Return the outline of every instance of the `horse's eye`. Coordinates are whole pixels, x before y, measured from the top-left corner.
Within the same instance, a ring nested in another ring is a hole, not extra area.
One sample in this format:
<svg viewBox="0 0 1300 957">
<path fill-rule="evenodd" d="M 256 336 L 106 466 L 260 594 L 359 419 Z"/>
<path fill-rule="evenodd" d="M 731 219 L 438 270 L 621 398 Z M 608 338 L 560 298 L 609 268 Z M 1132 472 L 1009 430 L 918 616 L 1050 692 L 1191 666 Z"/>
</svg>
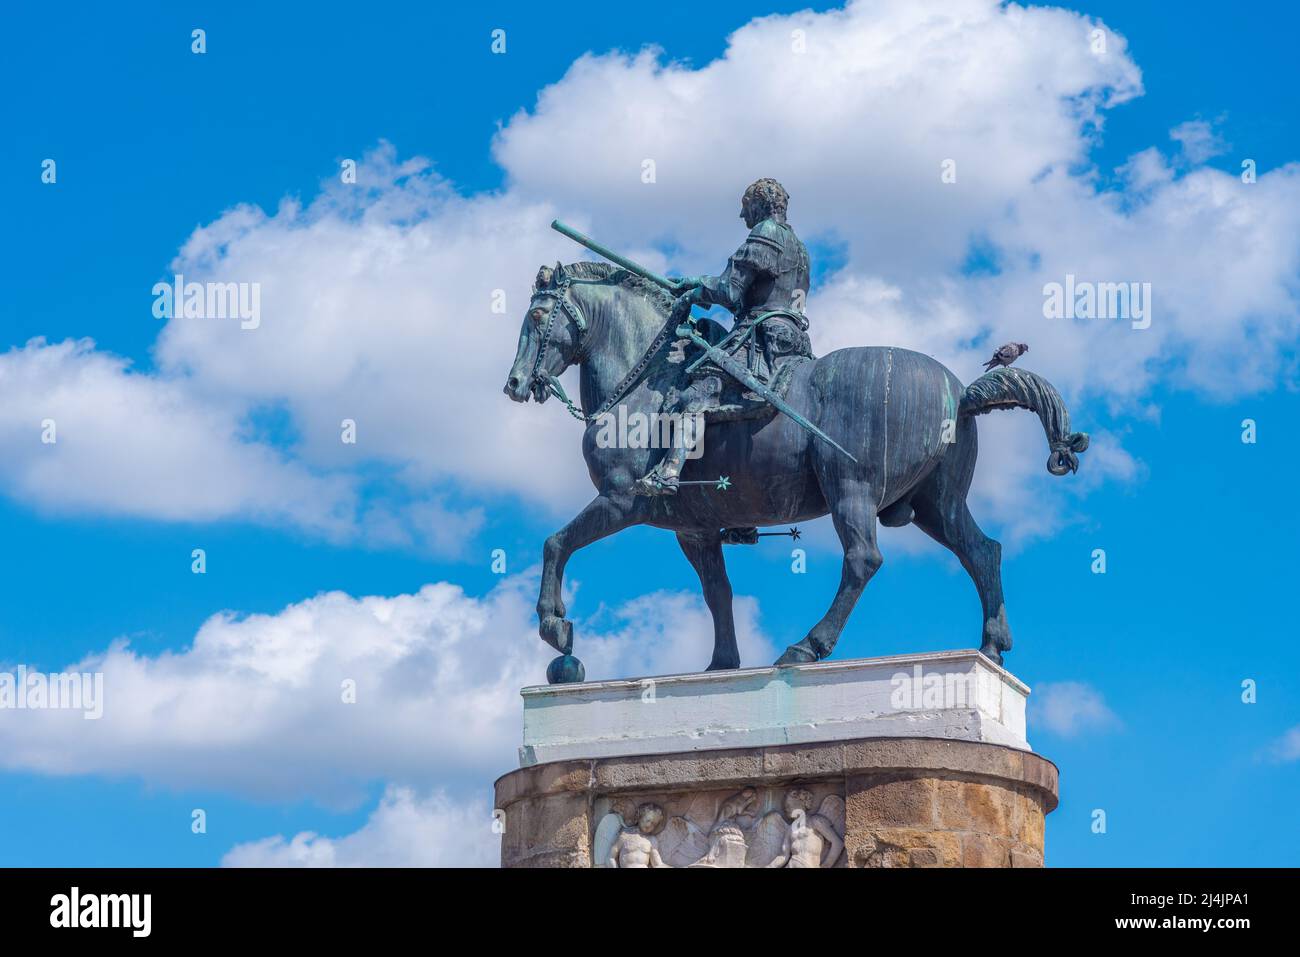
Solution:
<svg viewBox="0 0 1300 957">
<path fill-rule="evenodd" d="M 540 324 L 545 314 L 544 310 L 540 308 L 536 308 L 531 311 L 530 317 L 534 324 Z"/>
</svg>

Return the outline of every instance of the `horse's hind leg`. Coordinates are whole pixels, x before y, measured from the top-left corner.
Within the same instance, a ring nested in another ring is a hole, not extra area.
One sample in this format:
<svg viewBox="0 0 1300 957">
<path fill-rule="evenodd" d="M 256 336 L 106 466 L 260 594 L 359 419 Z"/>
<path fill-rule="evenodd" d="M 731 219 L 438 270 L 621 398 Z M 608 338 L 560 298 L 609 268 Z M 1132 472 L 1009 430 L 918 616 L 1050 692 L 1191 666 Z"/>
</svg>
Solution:
<svg viewBox="0 0 1300 957">
<path fill-rule="evenodd" d="M 838 590 L 829 610 L 802 641 L 788 647 L 778 660 L 777 665 L 809 662 L 825 658 L 831 653 L 851 613 L 867 583 L 884 562 L 876 544 L 876 498 L 868 483 L 842 478 L 826 494 L 834 526 L 844 549 L 841 580 Z"/>
<path fill-rule="evenodd" d="M 721 532 L 714 529 L 697 532 L 677 532 L 677 538 L 681 549 L 700 577 L 703 593 L 714 622 L 715 640 L 713 654 L 707 670 L 735 669 L 740 665 L 733 615 L 733 594 L 726 570 L 723 554 Z"/>
<path fill-rule="evenodd" d="M 997 541 L 984 534 L 971 515 L 965 500 L 966 488 L 964 483 L 947 484 L 937 475 L 912 500 L 916 525 L 955 554 L 974 582 L 981 601 L 984 620 L 980 652 L 995 662 L 1002 664 L 1002 652 L 1011 649 L 1012 642 L 1005 611 L 1000 572 L 1001 560 L 1001 546 Z"/>
</svg>

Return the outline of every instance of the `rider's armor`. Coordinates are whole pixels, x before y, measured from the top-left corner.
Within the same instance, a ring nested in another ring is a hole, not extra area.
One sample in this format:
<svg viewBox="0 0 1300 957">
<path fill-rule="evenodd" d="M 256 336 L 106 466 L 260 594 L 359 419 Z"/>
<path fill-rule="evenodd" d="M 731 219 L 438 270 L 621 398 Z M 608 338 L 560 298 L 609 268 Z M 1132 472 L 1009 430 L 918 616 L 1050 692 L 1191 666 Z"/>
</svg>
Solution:
<svg viewBox="0 0 1300 957">
<path fill-rule="evenodd" d="M 770 218 L 756 224 L 719 277 L 703 277 L 694 301 L 724 306 L 737 318 L 730 344 L 743 351 L 749 368 L 763 381 L 768 379 L 781 359 L 793 355 L 811 355 L 803 307 L 809 284 L 810 265 L 807 249 L 787 223 Z M 706 365 L 696 371 L 719 374 L 719 370 Z"/>
<path fill-rule="evenodd" d="M 745 363 L 754 376 L 765 384 L 774 381 L 782 365 L 791 358 L 812 356 L 803 307 L 809 284 L 810 263 L 806 248 L 783 218 L 767 218 L 756 224 L 719 277 L 699 277 L 690 301 L 705 305 L 722 305 L 737 318 L 721 347 Z M 704 361 L 690 372 L 684 389 L 670 391 L 664 409 L 685 414 L 704 413 L 705 422 L 725 404 L 727 408 L 751 406 L 759 409 L 764 404 L 717 366 Z M 674 491 L 688 450 L 675 444 L 639 485 L 639 491 L 652 494 Z"/>
</svg>

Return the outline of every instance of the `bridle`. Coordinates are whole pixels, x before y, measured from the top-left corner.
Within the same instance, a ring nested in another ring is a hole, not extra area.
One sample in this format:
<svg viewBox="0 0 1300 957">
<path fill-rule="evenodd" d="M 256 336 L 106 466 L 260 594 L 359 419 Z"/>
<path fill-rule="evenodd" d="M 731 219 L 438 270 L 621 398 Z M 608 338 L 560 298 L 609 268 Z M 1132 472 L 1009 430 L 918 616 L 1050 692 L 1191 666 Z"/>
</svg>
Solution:
<svg viewBox="0 0 1300 957">
<path fill-rule="evenodd" d="M 544 371 L 544 363 L 557 317 L 562 311 L 573 322 L 579 333 L 574 357 L 575 363 L 583 355 L 589 324 L 569 298 L 567 293 L 573 281 L 565 277 L 553 286 L 536 290 L 531 299 L 546 298 L 553 300 L 554 305 L 550 308 L 546 323 L 540 332 L 540 340 L 530 379 L 530 387 L 539 384 L 565 404 L 571 414 L 585 421 L 589 419 L 566 395 L 557 377 Z"/>
<path fill-rule="evenodd" d="M 639 360 L 594 413 L 586 414 L 567 396 L 558 378 L 544 371 L 544 361 L 558 313 L 562 310 L 580 331 L 572 363 L 580 362 L 585 353 L 590 325 L 567 296 L 573 281 L 567 276 L 551 286 L 537 289 L 533 294 L 533 301 L 541 297 L 552 299 L 558 308 L 553 307 L 541 332 L 541 339 L 530 379 L 530 386 L 538 384 L 563 403 L 571 415 L 581 421 L 589 423 L 601 418 L 623 399 L 645 371 L 654 355 L 675 335 L 679 321 L 676 307 L 670 314 L 663 327 L 649 345 Z"/>
</svg>

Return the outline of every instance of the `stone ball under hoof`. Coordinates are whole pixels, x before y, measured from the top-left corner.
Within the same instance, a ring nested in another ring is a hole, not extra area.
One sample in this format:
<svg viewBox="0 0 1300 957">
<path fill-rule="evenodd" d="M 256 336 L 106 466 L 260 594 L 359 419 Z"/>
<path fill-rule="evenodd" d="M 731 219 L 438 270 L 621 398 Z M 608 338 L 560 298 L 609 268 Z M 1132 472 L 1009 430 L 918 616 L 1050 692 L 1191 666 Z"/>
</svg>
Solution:
<svg viewBox="0 0 1300 957">
<path fill-rule="evenodd" d="M 585 667 L 579 659 L 571 655 L 561 655 L 551 661 L 547 669 L 547 682 L 552 684 L 581 682 L 585 680 Z"/>
</svg>

